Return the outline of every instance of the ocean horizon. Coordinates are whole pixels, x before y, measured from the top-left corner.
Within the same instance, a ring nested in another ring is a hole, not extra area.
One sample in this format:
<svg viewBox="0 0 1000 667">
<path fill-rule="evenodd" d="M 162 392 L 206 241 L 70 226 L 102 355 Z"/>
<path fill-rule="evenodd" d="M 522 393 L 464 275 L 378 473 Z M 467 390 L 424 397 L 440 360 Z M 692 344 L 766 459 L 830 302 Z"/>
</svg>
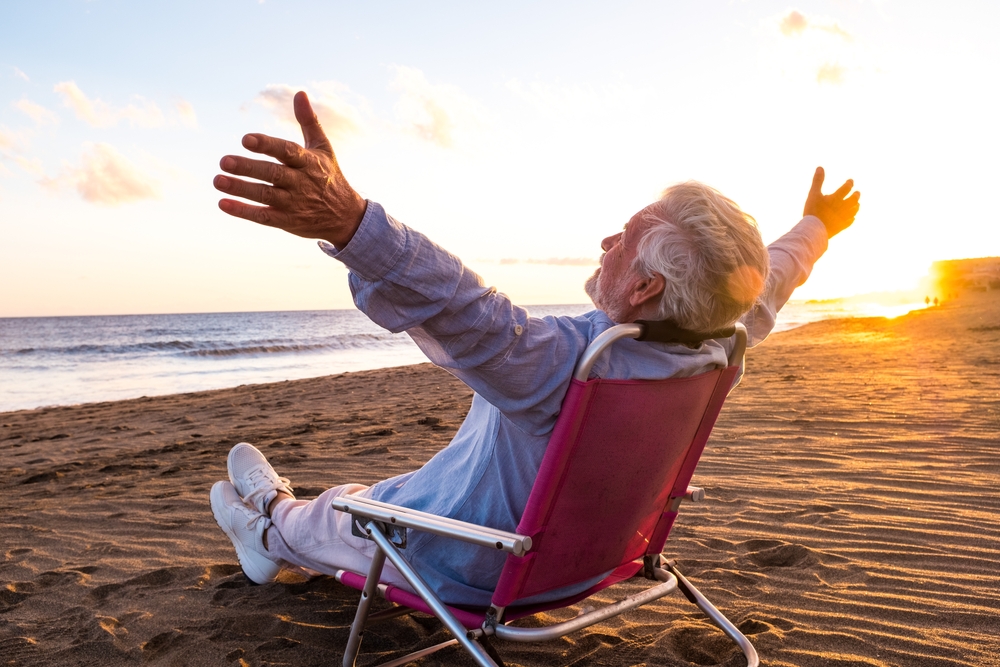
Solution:
<svg viewBox="0 0 1000 667">
<path fill-rule="evenodd" d="M 345 310 L 0 318 L 0 412 L 226 388 L 240 385 L 290 380 L 420 363 L 427 360 L 406 334 L 392 334 L 377 326 L 358 310 Z M 901 315 L 924 304 L 878 305 L 835 300 L 819 302 L 791 301 L 780 311 L 775 333 L 816 321 L 830 318 Z M 525 306 L 533 317 L 579 315 L 593 308 L 588 304 Z"/>
</svg>

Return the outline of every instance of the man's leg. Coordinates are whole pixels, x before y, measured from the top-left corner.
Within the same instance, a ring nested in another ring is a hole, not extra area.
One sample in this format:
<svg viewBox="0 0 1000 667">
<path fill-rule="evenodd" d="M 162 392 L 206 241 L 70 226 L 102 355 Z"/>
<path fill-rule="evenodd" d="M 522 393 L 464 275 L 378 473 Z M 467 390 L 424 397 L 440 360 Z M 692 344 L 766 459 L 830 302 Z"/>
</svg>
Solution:
<svg viewBox="0 0 1000 667">
<path fill-rule="evenodd" d="M 341 569 L 367 576 L 377 546 L 373 541 L 353 535 L 351 528 L 352 516 L 332 508 L 332 501 L 338 496 L 359 494 L 365 495 L 369 488 L 359 484 L 348 484 L 329 489 L 312 501 L 286 499 L 272 504 L 271 511 L 272 524 L 267 531 L 267 549 L 271 556 L 293 565 L 330 575 Z M 381 582 L 390 583 L 411 590 L 403 577 L 388 561 L 381 577 Z"/>
<path fill-rule="evenodd" d="M 296 500 L 292 494 L 289 479 L 279 477 L 260 451 L 246 443 L 240 443 L 231 450 L 227 461 L 231 483 L 243 499 L 245 509 L 262 517 L 258 527 L 263 526 L 256 534 L 235 536 L 237 529 L 220 524 L 233 541 L 239 554 L 259 561 L 262 554 L 276 564 L 282 562 L 330 575 L 342 569 L 366 575 L 377 547 L 372 541 L 352 535 L 350 515 L 332 509 L 332 500 L 339 496 L 366 492 L 368 487 L 358 484 L 347 484 L 328 490 L 312 501 Z M 382 581 L 410 588 L 400 574 L 388 563 L 382 575 Z M 265 562 L 257 569 L 271 571 Z M 267 581 L 273 580 L 277 573 L 275 568 Z M 232 512 L 240 513 L 240 507 Z M 266 583 L 252 577 L 258 583 Z"/>
</svg>

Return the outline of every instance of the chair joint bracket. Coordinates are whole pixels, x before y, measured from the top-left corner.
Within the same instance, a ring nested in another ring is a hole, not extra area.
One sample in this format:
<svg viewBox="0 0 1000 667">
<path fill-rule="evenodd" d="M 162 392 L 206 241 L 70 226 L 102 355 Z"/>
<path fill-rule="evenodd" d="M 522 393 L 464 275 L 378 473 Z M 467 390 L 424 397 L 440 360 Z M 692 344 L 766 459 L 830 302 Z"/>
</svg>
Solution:
<svg viewBox="0 0 1000 667">
<path fill-rule="evenodd" d="M 385 535 L 392 545 L 399 549 L 405 549 L 407 545 L 407 529 L 402 526 L 376 520 L 360 515 L 352 514 L 352 535 L 370 540 L 372 539 L 365 527 L 370 524 L 372 524 Z"/>
<path fill-rule="evenodd" d="M 661 554 L 648 554 L 643 557 L 643 576 L 648 579 L 652 580 L 656 580 L 655 571 L 657 569 L 663 569 L 663 559 Z"/>
</svg>

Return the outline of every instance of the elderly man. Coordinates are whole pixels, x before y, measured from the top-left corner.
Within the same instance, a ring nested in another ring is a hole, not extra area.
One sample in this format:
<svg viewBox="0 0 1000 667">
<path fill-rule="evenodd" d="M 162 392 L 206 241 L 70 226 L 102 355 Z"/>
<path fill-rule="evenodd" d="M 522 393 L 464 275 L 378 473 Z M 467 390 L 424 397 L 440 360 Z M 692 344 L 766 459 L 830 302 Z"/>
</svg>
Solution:
<svg viewBox="0 0 1000 667">
<path fill-rule="evenodd" d="M 447 369 L 476 391 L 467 417 L 451 442 L 420 469 L 367 487 L 352 483 L 326 491 L 313 501 L 294 500 L 288 479 L 280 478 L 256 448 L 241 442 L 228 455 L 229 480 L 216 483 L 210 498 L 217 522 L 233 542 L 246 575 L 257 584 L 274 580 L 283 563 L 330 574 L 340 569 L 366 573 L 376 545 L 351 534 L 349 516 L 330 508 L 334 496 L 353 494 L 513 532 L 522 513 L 575 366 L 584 349 L 599 334 L 618 323 L 644 319 L 669 319 L 682 328 L 708 333 L 741 320 L 748 326 L 751 345 L 761 341 L 773 327 L 776 313 L 827 247 L 827 239 L 852 224 L 860 199 L 850 180 L 830 196 L 821 194 L 823 171 L 818 168 L 806 202 L 803 221 L 766 249 L 752 219 L 717 191 L 694 182 L 668 188 L 660 199 L 634 215 L 622 231 L 603 239 L 601 265 L 585 286 L 597 309 L 578 317 L 532 318 L 429 239 L 391 218 L 376 202 L 366 201 L 349 186 L 304 92 L 294 100 L 295 115 L 303 130 L 305 146 L 259 134 L 245 135 L 243 147 L 279 162 L 225 156 L 220 163 L 224 172 L 265 182 L 255 183 L 220 174 L 214 181 L 218 190 L 265 206 L 222 198 L 220 208 L 229 214 L 320 241 L 321 249 L 350 268 L 350 285 L 357 307 L 390 332 L 406 331 L 432 362 Z M 487 605 L 502 567 L 504 553 L 427 534 L 412 535 L 405 554 L 446 603 Z M 593 375 L 609 378 L 656 378 L 693 375 L 725 365 L 733 341 L 721 338 L 692 346 L 622 340 L 594 366 Z M 387 566 L 383 578 L 406 587 L 398 572 Z"/>
</svg>

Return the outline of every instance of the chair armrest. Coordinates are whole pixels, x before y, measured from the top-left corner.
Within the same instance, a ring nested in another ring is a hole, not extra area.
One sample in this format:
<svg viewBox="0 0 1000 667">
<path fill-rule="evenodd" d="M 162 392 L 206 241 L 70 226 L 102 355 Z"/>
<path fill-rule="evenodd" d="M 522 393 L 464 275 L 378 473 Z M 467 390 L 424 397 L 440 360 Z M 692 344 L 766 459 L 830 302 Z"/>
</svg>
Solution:
<svg viewBox="0 0 1000 667">
<path fill-rule="evenodd" d="M 532 548 L 532 541 L 530 537 L 482 526 L 369 499 L 352 496 L 339 496 L 332 501 L 332 507 L 337 510 L 389 524 L 418 530 L 504 551 L 520 557 Z"/>
</svg>

